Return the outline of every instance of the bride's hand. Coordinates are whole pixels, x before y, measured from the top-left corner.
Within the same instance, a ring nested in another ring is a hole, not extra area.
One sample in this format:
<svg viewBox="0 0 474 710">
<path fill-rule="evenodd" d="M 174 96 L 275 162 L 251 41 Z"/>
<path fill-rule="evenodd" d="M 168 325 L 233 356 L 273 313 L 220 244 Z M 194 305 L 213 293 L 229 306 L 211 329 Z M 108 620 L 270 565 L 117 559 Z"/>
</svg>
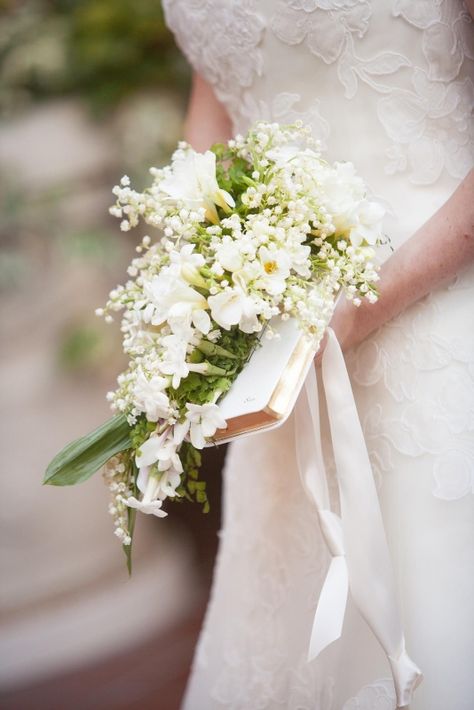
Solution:
<svg viewBox="0 0 474 710">
<path fill-rule="evenodd" d="M 378 284 L 379 300 L 373 305 L 364 299 L 358 308 L 342 296 L 330 324 L 335 332 L 343 351 L 353 347 L 364 340 L 369 334 L 402 312 L 425 295 L 453 279 L 466 267 L 474 262 L 474 170 L 472 170 L 444 205 L 382 265 Z M 315 361 L 320 364 L 327 337 L 325 335 Z"/>
</svg>

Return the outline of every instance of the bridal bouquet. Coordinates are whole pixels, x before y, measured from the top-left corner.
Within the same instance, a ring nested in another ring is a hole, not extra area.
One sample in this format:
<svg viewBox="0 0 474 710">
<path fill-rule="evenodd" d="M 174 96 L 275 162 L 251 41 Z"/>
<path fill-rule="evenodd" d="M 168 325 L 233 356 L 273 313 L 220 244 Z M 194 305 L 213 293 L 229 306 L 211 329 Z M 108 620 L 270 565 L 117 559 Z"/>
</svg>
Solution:
<svg viewBox="0 0 474 710">
<path fill-rule="evenodd" d="M 133 529 L 137 510 L 164 518 L 164 501 L 195 500 L 208 510 L 205 483 L 199 479 L 200 450 L 226 425 L 219 404 L 263 337 L 273 338 L 272 317 L 294 318 L 317 348 L 332 314 L 336 295 L 341 289 L 357 306 L 363 298 L 376 301 L 375 249 L 381 242 L 382 206 L 367 199 L 365 185 L 350 163 L 326 163 L 309 129 L 301 124 L 285 126 L 260 122 L 245 137 L 239 136 L 202 154 L 181 142 L 167 167 L 151 169 L 152 185 L 141 193 L 133 190 L 127 176 L 113 189 L 117 202 L 109 211 L 121 220 L 121 230 L 128 231 L 142 221 L 154 229 L 156 237 L 145 236 L 128 270 L 130 280 L 113 290 L 105 307 L 96 312 L 110 322 L 120 312 L 124 351 L 130 360 L 127 369 L 119 375 L 117 389 L 107 395 L 115 415 L 99 429 L 69 445 L 53 459 L 46 472 L 45 484 L 68 485 L 83 481 L 105 464 L 104 476 L 112 496 L 110 507 L 116 534 L 124 546 L 130 571 Z"/>
</svg>

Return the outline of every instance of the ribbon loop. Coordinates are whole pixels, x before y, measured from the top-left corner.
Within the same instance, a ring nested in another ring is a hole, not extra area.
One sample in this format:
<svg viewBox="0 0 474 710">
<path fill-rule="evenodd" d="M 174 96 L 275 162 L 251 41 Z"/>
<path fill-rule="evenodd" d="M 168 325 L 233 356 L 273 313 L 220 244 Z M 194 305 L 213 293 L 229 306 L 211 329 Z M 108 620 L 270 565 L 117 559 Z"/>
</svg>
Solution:
<svg viewBox="0 0 474 710">
<path fill-rule="evenodd" d="M 317 382 L 314 368 L 311 367 L 296 409 L 296 451 L 298 468 L 305 490 L 317 508 L 321 529 L 332 558 L 320 595 L 313 624 L 308 655 L 309 660 L 316 658 L 323 649 L 341 636 L 349 587 L 354 602 L 383 648 L 390 663 L 399 707 L 407 706 L 422 677 L 421 672 L 406 653 L 404 636 L 396 598 L 396 589 L 378 496 L 345 362 L 334 332 L 328 328 L 328 339 L 322 359 L 322 375 L 337 474 L 341 511 L 341 518 L 331 510 L 321 445 Z"/>
<path fill-rule="evenodd" d="M 423 677 L 418 668 L 410 658 L 407 653 L 404 646 L 396 659 L 389 655 L 388 657 L 395 685 L 397 701 L 397 707 L 402 708 L 408 706 L 411 700 L 414 689 L 421 683 Z"/>
</svg>

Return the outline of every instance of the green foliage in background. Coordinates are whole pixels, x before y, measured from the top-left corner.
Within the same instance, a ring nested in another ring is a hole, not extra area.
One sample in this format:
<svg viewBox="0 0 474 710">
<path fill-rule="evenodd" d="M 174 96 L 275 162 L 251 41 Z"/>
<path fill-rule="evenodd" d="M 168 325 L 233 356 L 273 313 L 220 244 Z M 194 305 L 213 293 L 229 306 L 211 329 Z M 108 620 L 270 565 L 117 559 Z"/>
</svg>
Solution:
<svg viewBox="0 0 474 710">
<path fill-rule="evenodd" d="M 171 86 L 186 89 L 189 71 L 176 48 L 173 39 L 164 22 L 162 9 L 158 0 L 28 0 L 21 2 L 0 0 L 1 27 L 0 40 L 0 108 L 5 112 L 10 112 L 33 100 L 51 96 L 78 93 L 89 99 L 96 110 L 108 109 L 133 91 L 147 87 Z"/>
</svg>

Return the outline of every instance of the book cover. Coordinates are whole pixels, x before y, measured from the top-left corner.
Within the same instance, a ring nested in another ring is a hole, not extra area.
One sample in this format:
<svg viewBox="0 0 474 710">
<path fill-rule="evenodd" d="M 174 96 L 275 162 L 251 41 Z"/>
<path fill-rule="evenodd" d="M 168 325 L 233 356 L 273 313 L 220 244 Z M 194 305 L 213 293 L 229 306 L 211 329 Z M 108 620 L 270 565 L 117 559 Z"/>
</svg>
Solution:
<svg viewBox="0 0 474 710">
<path fill-rule="evenodd" d="M 237 437 L 272 428 L 281 425 L 291 413 L 316 352 L 314 344 L 298 327 L 295 319 L 291 318 L 285 321 L 279 316 L 271 321 L 272 328 L 278 336 L 268 340 L 263 333 L 260 343 L 220 404 L 221 411 L 227 422 L 227 428 L 218 430 L 214 437 L 215 443 L 224 443 Z"/>
</svg>

